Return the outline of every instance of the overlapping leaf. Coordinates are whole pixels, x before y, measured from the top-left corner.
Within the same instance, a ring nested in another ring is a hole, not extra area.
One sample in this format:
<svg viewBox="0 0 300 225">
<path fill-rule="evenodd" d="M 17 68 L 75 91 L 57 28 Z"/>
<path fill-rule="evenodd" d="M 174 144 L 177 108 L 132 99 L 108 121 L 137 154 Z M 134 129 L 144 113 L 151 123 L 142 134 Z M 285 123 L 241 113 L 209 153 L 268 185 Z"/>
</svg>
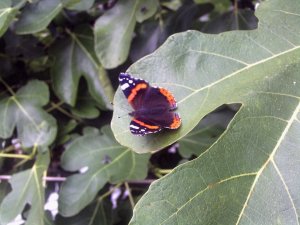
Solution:
<svg viewBox="0 0 300 225">
<path fill-rule="evenodd" d="M 94 4 L 95 0 L 83 0 L 85 1 L 79 0 L 73 0 L 72 4 L 67 5 L 67 8 L 71 10 L 75 10 L 82 11 L 87 10 Z"/>
<path fill-rule="evenodd" d="M 47 27 L 48 25 L 57 14 L 62 10 L 63 6 L 63 5 L 60 0 L 39 0 L 38 2 L 29 4 L 29 3 L 26 5 L 18 21 L 15 25 L 16 32 L 19 34 L 28 34 L 35 33 L 41 31 Z"/>
<path fill-rule="evenodd" d="M 108 11 L 96 21 L 94 29 L 95 37 L 95 47 L 96 53 L 100 61 L 105 68 L 114 68 L 123 63 L 126 59 L 128 55 L 135 25 L 137 20 L 142 21 L 150 17 L 156 12 L 158 3 L 157 4 L 157 0 L 153 1 L 137 0 L 124 0 L 118 2 L 112 9 Z"/>
<path fill-rule="evenodd" d="M 17 12 L 17 10 L 12 7 L 11 6 L 11 0 L 4 0 L 0 1 L 0 36 L 2 36 L 7 29 L 10 24 L 14 18 Z"/>
<path fill-rule="evenodd" d="M 159 149 L 179 139 L 191 131 L 201 118 L 209 112 L 224 103 L 242 103 L 241 108 L 226 131 L 216 143 L 196 159 L 177 168 L 170 174 L 152 185 L 147 193 L 137 204 L 131 224 L 291 224 L 299 224 L 299 200 L 300 137 L 299 117 L 300 107 L 300 60 L 300 2 L 296 0 L 281 1 L 273 0 L 261 4 L 257 12 L 259 27 L 254 31 L 241 31 L 229 32 L 218 35 L 207 35 L 192 31 L 172 36 L 162 48 L 132 66 L 129 71 L 134 75 L 147 79 L 153 84 L 170 89 L 178 100 L 178 110 L 182 118 L 182 127 L 176 131 L 166 131 L 156 135 L 144 137 L 133 137 L 128 130 L 129 118 L 117 118 L 127 112 L 121 107 L 116 107 L 112 125 L 115 136 L 123 144 L 139 152 L 145 152 Z M 115 106 L 126 105 L 126 100 L 119 89 L 115 98 Z"/>
<path fill-rule="evenodd" d="M 59 200 L 60 213 L 65 216 L 75 215 L 92 201 L 100 189 L 108 182 L 116 183 L 126 180 L 142 179 L 146 176 L 147 170 L 148 154 L 140 155 L 133 152 L 131 150 L 120 145 L 114 139 L 110 129 L 104 129 L 105 133 L 101 135 L 98 133 L 90 132 L 72 142 L 62 157 L 62 164 L 63 168 L 69 171 L 78 171 L 85 167 L 89 168 L 86 172 L 70 176 L 62 187 Z"/>
<path fill-rule="evenodd" d="M 0 206 L 0 224 L 5 225 L 12 221 L 17 215 L 21 214 L 26 204 L 30 204 L 31 207 L 27 215 L 27 219 L 25 224 L 43 224 L 44 216 L 44 188 L 43 181 L 42 177 L 44 172 L 47 170 L 50 158 L 49 151 L 45 153 L 39 153 L 35 163 L 31 169 L 23 171 L 13 175 L 10 181 L 12 187 L 12 191 L 5 197 Z"/>
<path fill-rule="evenodd" d="M 198 125 L 198 126 L 193 129 L 190 133 L 181 139 L 179 141 L 179 152 L 183 157 L 188 158 L 194 155 L 198 156 L 214 143 L 223 130 L 216 126 L 213 126 L 204 128 Z"/>
<path fill-rule="evenodd" d="M 91 96 L 97 101 L 99 107 L 103 109 L 112 109 L 111 102 L 113 94 L 113 90 L 109 79 L 105 71 L 96 58 L 93 48 L 94 40 L 91 31 L 86 29 L 78 30 L 80 33 L 76 34 L 70 33 L 70 37 L 63 40 L 57 44 L 53 51 L 53 55 L 55 56 L 55 63 L 51 70 L 54 90 L 61 99 L 72 106 L 76 103 L 79 80 L 82 75 L 86 79 Z"/>
<path fill-rule="evenodd" d="M 51 144 L 56 136 L 57 128 L 56 122 L 54 118 L 43 110 L 42 107 L 48 103 L 49 99 L 49 93 L 48 86 L 44 82 L 33 80 L 16 92 L 16 94 L 9 97 L 3 97 L 0 101 L 0 116 L 1 120 L 0 127 L 0 137 L 5 138 L 10 138 L 15 128 L 17 129 L 17 134 L 21 141 L 21 144 L 25 147 L 31 147 L 35 145 L 43 146 L 47 146 Z"/>
</svg>

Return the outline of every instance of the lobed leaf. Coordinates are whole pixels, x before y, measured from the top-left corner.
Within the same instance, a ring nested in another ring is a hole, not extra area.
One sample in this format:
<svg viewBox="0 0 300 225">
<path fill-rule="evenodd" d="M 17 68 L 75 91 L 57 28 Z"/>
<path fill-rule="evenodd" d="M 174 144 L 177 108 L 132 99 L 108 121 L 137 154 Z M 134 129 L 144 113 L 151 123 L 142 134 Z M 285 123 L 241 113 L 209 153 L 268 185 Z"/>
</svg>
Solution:
<svg viewBox="0 0 300 225">
<path fill-rule="evenodd" d="M 106 72 L 96 58 L 93 48 L 93 36 L 89 30 L 78 30 L 78 33 L 69 33 L 70 37 L 65 39 L 58 43 L 52 50 L 53 54 L 55 58 L 55 62 L 52 68 L 51 73 L 54 91 L 64 101 L 72 106 L 76 103 L 79 81 L 82 75 L 86 79 L 89 91 L 93 99 L 97 101 L 98 105 L 101 109 L 112 109 L 111 103 L 112 97 L 114 92 L 109 79 L 107 76 Z"/>
<path fill-rule="evenodd" d="M 35 80 L 32 80 L 20 89 L 14 95 L 0 99 L 0 116 L 1 120 L 0 127 L 0 137 L 7 138 L 11 137 L 15 128 L 17 128 L 18 137 L 21 141 L 23 147 L 27 148 L 35 145 L 42 146 L 47 146 L 51 144 L 56 136 L 57 128 L 56 122 L 54 118 L 43 110 L 42 107 L 49 102 L 49 93 L 48 86 L 43 82 Z"/>
<path fill-rule="evenodd" d="M 128 71 L 134 76 L 146 79 L 153 85 L 167 88 L 172 92 L 177 100 L 178 106 L 177 112 L 181 115 L 182 125 L 178 130 L 172 131 L 168 130 L 156 134 L 143 137 L 133 136 L 129 130 L 130 116 L 123 117 L 133 110 L 119 87 L 114 98 L 114 113 L 111 125 L 116 139 L 123 145 L 129 147 L 135 151 L 142 152 L 156 151 L 180 139 L 192 130 L 205 115 L 224 103 L 240 103 L 245 104 L 249 96 L 263 92 L 278 92 L 273 90 L 281 88 L 274 82 L 284 76 L 285 71 L 292 70 L 297 62 L 299 43 L 298 35 L 300 28 L 297 23 L 300 19 L 295 9 L 287 4 L 283 10 L 259 10 L 268 18 L 260 22 L 258 31 L 240 31 L 223 33 L 219 35 L 209 35 L 194 31 L 190 31 L 171 36 L 162 47 L 152 54 L 132 65 Z M 283 79 L 284 87 L 291 86 L 290 92 L 294 93 L 299 85 L 296 78 Z M 271 19 L 275 20 L 279 24 L 268 23 Z M 286 32 L 287 26 L 290 32 Z M 295 2 L 290 5 L 299 4 Z"/>
<path fill-rule="evenodd" d="M 60 213 L 64 216 L 70 216 L 74 215 L 84 208 L 93 200 L 100 189 L 108 182 L 115 183 L 127 180 L 142 179 L 146 176 L 147 170 L 147 162 L 149 158 L 149 154 L 139 155 L 124 147 L 118 144 L 113 137 L 111 131 L 106 129 L 102 135 L 101 134 L 89 131 L 83 136 L 78 138 L 72 142 L 62 156 L 62 165 L 65 170 L 72 171 L 78 171 L 85 167 L 89 168 L 86 172 L 73 175 L 67 178 L 67 181 L 63 183 L 59 200 L 59 207 Z"/>
<path fill-rule="evenodd" d="M 242 103 L 242 106 L 222 136 L 207 150 L 196 159 L 178 167 L 170 174 L 150 186 L 149 190 L 137 204 L 130 224 L 265 224 L 299 224 L 299 180 L 300 156 L 299 152 L 300 80 L 299 72 L 300 44 L 300 2 L 296 0 L 281 1 L 275 0 L 261 3 L 257 13 L 259 24 L 257 31 L 229 32 L 218 35 L 204 35 L 198 32 L 188 32 L 171 37 L 164 46 L 155 53 L 136 64 L 130 70 L 132 74 L 139 74 L 142 68 L 144 72 L 141 76 L 158 85 L 169 87 L 179 101 L 179 109 L 183 122 L 182 128 L 174 132 L 167 132 L 147 138 L 130 138 L 125 126 L 128 121 L 114 118 L 112 126 L 116 136 L 121 143 L 133 147 L 136 151 L 144 152 L 157 149 L 179 139 L 190 131 L 203 116 L 221 104 L 233 102 Z M 120 91 L 115 97 L 116 105 L 125 101 Z M 153 67 L 154 62 L 165 66 L 157 68 Z M 152 76 L 147 66 L 152 65 Z M 156 78 L 154 74 L 160 74 L 160 79 Z M 116 116 L 120 112 L 116 106 Z M 144 145 L 148 150 L 141 151 Z"/>
<path fill-rule="evenodd" d="M 44 196 L 43 173 L 47 170 L 50 159 L 49 151 L 45 153 L 39 153 L 35 163 L 31 169 L 23 171 L 13 175 L 10 181 L 12 187 L 12 191 L 5 197 L 0 206 L 0 224 L 6 225 L 13 220 L 17 215 L 21 214 L 26 204 L 30 204 L 30 209 L 27 216 L 26 224 L 43 224 L 44 216 Z"/>
</svg>

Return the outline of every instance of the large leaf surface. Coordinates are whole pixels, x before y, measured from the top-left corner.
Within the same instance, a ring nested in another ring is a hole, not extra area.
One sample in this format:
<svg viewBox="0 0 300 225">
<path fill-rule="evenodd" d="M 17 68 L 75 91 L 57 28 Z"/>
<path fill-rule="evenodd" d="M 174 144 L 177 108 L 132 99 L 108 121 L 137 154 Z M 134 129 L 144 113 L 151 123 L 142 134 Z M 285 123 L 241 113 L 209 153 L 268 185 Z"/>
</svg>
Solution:
<svg viewBox="0 0 300 225">
<path fill-rule="evenodd" d="M 299 224 L 299 204 L 300 132 L 299 122 L 300 102 L 300 63 L 300 2 L 296 0 L 283 1 L 273 0 L 261 4 L 258 10 L 259 26 L 257 31 L 237 32 L 230 32 L 219 35 L 206 35 L 196 32 L 189 32 L 173 36 L 160 50 L 136 64 L 129 70 L 134 74 L 138 74 L 156 84 L 170 88 L 179 101 L 179 109 L 184 123 L 180 130 L 144 138 L 131 138 L 125 127 L 129 120 L 114 118 L 113 128 L 117 138 L 126 145 L 140 151 L 144 145 L 147 151 L 157 149 L 182 137 L 207 113 L 223 103 L 239 102 L 243 105 L 219 140 L 196 159 L 177 168 L 170 174 L 153 184 L 136 206 L 131 224 L 278 224 Z M 116 105 L 124 101 L 122 93 L 117 92 Z M 163 66 L 153 67 L 155 62 Z M 154 74 L 160 74 L 160 79 L 156 78 Z M 147 67 L 152 65 L 151 73 Z M 116 115 L 120 112 L 117 108 Z"/>
<path fill-rule="evenodd" d="M 147 163 L 149 158 L 149 154 L 140 155 L 133 152 L 129 149 L 119 145 L 113 137 L 110 129 L 104 128 L 104 134 L 100 135 L 98 132 L 94 133 L 90 132 L 81 137 L 77 138 L 68 148 L 62 157 L 62 164 L 63 168 L 69 171 L 77 171 L 85 167 L 89 167 L 85 173 L 73 175 L 68 177 L 67 181 L 63 183 L 59 200 L 60 213 L 65 216 L 71 216 L 77 213 L 93 200 L 100 189 L 108 182 L 116 183 L 126 180 L 142 179 L 146 176 L 147 170 Z"/>
<path fill-rule="evenodd" d="M 56 122 L 54 118 L 43 110 L 41 107 L 47 104 L 49 100 L 49 93 L 48 86 L 44 82 L 33 80 L 19 90 L 13 95 L 9 97 L 3 97 L 0 100 L 0 116 L 1 120 L 0 127 L 0 137 L 5 138 L 11 137 L 15 128 L 17 128 L 17 133 L 22 145 L 25 147 L 31 147 L 35 145 L 43 146 L 47 146 L 51 144 L 56 136 L 57 128 Z"/>
<path fill-rule="evenodd" d="M 133 136 L 129 130 L 130 116 L 123 116 L 133 111 L 120 89 L 117 90 L 114 101 L 115 108 L 112 124 L 112 128 L 116 138 L 122 144 L 131 148 L 135 151 L 142 152 L 154 151 L 162 148 L 176 141 L 191 131 L 206 114 L 222 104 L 235 102 L 245 104 L 248 99 L 255 99 L 254 93 L 269 92 L 275 92 L 286 86 L 290 87 L 289 92 L 293 93 L 297 90 L 298 82 L 286 78 L 285 71 L 291 71 L 297 62 L 299 44 L 300 40 L 298 36 L 300 28 L 297 23 L 299 19 L 295 10 L 286 3 L 285 10 L 260 10 L 266 19 L 260 22 L 258 30 L 229 32 L 218 35 L 209 35 L 194 31 L 190 31 L 172 36 L 166 43 L 153 54 L 146 57 L 130 67 L 129 72 L 135 76 L 148 80 L 152 85 L 161 86 L 169 89 L 174 95 L 178 103 L 178 111 L 182 119 L 182 127 L 175 131 L 167 131 L 145 137 Z M 284 85 L 278 86 L 276 79 L 283 79 Z M 276 20 L 277 24 L 267 23 L 272 19 Z M 298 3 L 289 1 L 293 5 Z"/>
<path fill-rule="evenodd" d="M 63 5 L 60 0 L 39 0 L 39 1 L 35 3 L 31 3 L 25 6 L 25 9 L 23 10 L 21 15 L 19 19 L 15 25 L 16 32 L 19 34 L 28 34 L 35 33 L 41 31 L 47 27 L 48 25 L 57 14 L 62 10 L 63 6 Z"/>
<path fill-rule="evenodd" d="M 35 163 L 31 169 L 23 171 L 13 175 L 10 181 L 12 187 L 12 191 L 6 196 L 0 206 L 0 224 L 5 225 L 12 221 L 17 215 L 21 214 L 26 204 L 30 204 L 31 207 L 27 215 L 27 219 L 25 224 L 43 224 L 44 216 L 44 196 L 43 173 L 47 170 L 50 158 L 49 151 L 45 153 L 39 153 Z"/>
<path fill-rule="evenodd" d="M 56 93 L 62 100 L 71 105 L 74 106 L 76 102 L 78 91 L 79 80 L 82 75 L 86 79 L 91 96 L 97 101 L 99 107 L 105 109 L 111 109 L 111 102 L 113 94 L 113 90 L 109 79 L 104 69 L 98 61 L 93 49 L 93 45 L 94 41 L 91 32 L 86 29 L 84 30 L 78 30 L 79 34 L 70 33 L 70 37 L 63 40 L 56 45 L 53 51 L 53 55 L 55 56 L 55 62 L 51 72 L 52 74 L 53 86 Z"/>
<path fill-rule="evenodd" d="M 11 0 L 2 0 L 0 3 L 0 37 L 4 34 L 11 22 L 14 18 L 16 13 L 17 13 L 17 10 L 11 7 Z"/>
<path fill-rule="evenodd" d="M 94 29 L 95 35 L 95 50 L 98 57 L 100 61 L 105 68 L 114 68 L 123 63 L 126 59 L 128 55 L 135 25 L 137 20 L 142 21 L 150 17 L 156 12 L 157 6 L 157 0 L 153 1 L 137 0 L 124 0 L 118 2 L 112 9 L 108 11 L 96 21 Z"/>
</svg>

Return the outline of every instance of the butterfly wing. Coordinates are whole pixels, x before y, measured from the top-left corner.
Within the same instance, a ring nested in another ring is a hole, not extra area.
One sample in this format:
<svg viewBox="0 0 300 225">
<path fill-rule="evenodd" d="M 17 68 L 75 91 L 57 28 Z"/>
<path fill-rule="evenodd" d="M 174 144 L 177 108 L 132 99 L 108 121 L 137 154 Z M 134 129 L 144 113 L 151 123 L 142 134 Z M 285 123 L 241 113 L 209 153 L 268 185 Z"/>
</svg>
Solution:
<svg viewBox="0 0 300 225">
<path fill-rule="evenodd" d="M 134 117 L 130 124 L 130 130 L 132 134 L 136 135 L 143 136 L 147 134 L 159 132 L 162 128 L 161 126 L 156 125 L 149 123 L 146 122 L 148 121 L 145 121 L 135 118 Z"/>
<path fill-rule="evenodd" d="M 138 119 L 148 124 L 161 126 L 162 128 L 177 129 L 181 124 L 181 120 L 179 114 L 172 111 L 177 108 L 177 104 L 175 99 L 171 92 L 163 88 L 157 87 L 151 87 L 147 89 L 147 90 L 143 99 L 142 106 L 141 108 L 143 109 L 139 115 L 138 113 Z"/>
<path fill-rule="evenodd" d="M 122 90 L 128 101 L 132 106 L 134 110 L 133 116 L 134 117 L 130 124 L 130 130 L 133 134 L 138 135 L 143 135 L 151 133 L 155 133 L 159 131 L 163 128 L 176 129 L 181 125 L 181 120 L 178 114 L 171 111 L 177 108 L 176 100 L 172 94 L 167 90 L 163 88 L 155 87 L 151 87 L 147 81 L 133 77 L 125 73 L 121 73 L 119 76 L 119 82 Z"/>
<path fill-rule="evenodd" d="M 124 94 L 128 101 L 132 106 L 134 110 L 138 110 L 142 105 L 143 104 L 146 93 L 150 86 L 149 85 L 146 81 L 141 79 L 135 78 L 126 73 L 120 73 L 119 78 L 119 83 Z"/>
</svg>

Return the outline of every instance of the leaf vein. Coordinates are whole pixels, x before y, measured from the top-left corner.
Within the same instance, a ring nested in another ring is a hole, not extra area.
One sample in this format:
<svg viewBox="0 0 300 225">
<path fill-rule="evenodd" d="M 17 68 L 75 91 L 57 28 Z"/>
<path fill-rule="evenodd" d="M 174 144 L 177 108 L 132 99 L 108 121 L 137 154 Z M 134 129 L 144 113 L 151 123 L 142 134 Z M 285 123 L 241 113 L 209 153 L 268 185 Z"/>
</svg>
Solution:
<svg viewBox="0 0 300 225">
<path fill-rule="evenodd" d="M 281 173 L 280 172 L 280 171 L 275 162 L 273 158 L 271 161 L 273 164 L 275 169 L 278 174 L 279 177 L 282 182 L 287 193 L 293 208 L 296 218 L 295 220 L 296 220 L 298 225 L 299 225 L 299 220 L 298 222 L 299 215 L 298 215 L 296 207 L 292 198 L 291 194 L 287 185 L 285 182 L 285 181 Z"/>
<path fill-rule="evenodd" d="M 176 209 L 178 210 L 172 214 L 166 219 L 159 224 L 161 225 L 163 224 L 171 218 L 176 215 L 185 207 L 193 200 L 197 197 L 199 196 L 206 191 L 210 189 L 211 189 L 211 187 L 222 184 L 223 183 L 230 181 L 234 179 L 236 179 L 247 176 L 253 176 L 257 175 L 257 172 L 252 172 L 254 173 L 249 173 L 241 174 L 229 177 L 225 179 L 223 179 L 213 184 L 210 184 L 205 188 L 201 190 L 197 193 L 180 207 Z"/>
<path fill-rule="evenodd" d="M 278 149 L 284 138 L 288 132 L 290 127 L 291 127 L 292 123 L 296 118 L 298 111 L 299 113 L 300 107 L 300 101 L 294 111 L 286 126 L 278 140 L 277 143 L 269 157 L 258 172 L 254 181 L 251 187 L 248 195 L 243 207 L 241 211 L 238 219 L 236 223 L 236 225 L 238 225 L 240 222 L 248 203 L 253 192 L 255 186 L 259 178 L 262 174 L 263 171 L 271 160 L 273 160 L 274 156 Z"/>
<path fill-rule="evenodd" d="M 219 83 L 223 82 L 223 81 L 238 75 L 241 72 L 251 68 L 255 66 L 268 61 L 275 58 L 293 51 L 300 48 L 300 46 L 298 46 L 285 51 L 284 51 L 280 53 L 256 62 L 238 70 L 231 74 L 222 78 L 203 87 L 188 95 L 179 102 L 177 103 L 179 104 L 185 101 L 186 100 L 199 92 L 200 92 L 213 86 L 218 84 Z"/>
</svg>

